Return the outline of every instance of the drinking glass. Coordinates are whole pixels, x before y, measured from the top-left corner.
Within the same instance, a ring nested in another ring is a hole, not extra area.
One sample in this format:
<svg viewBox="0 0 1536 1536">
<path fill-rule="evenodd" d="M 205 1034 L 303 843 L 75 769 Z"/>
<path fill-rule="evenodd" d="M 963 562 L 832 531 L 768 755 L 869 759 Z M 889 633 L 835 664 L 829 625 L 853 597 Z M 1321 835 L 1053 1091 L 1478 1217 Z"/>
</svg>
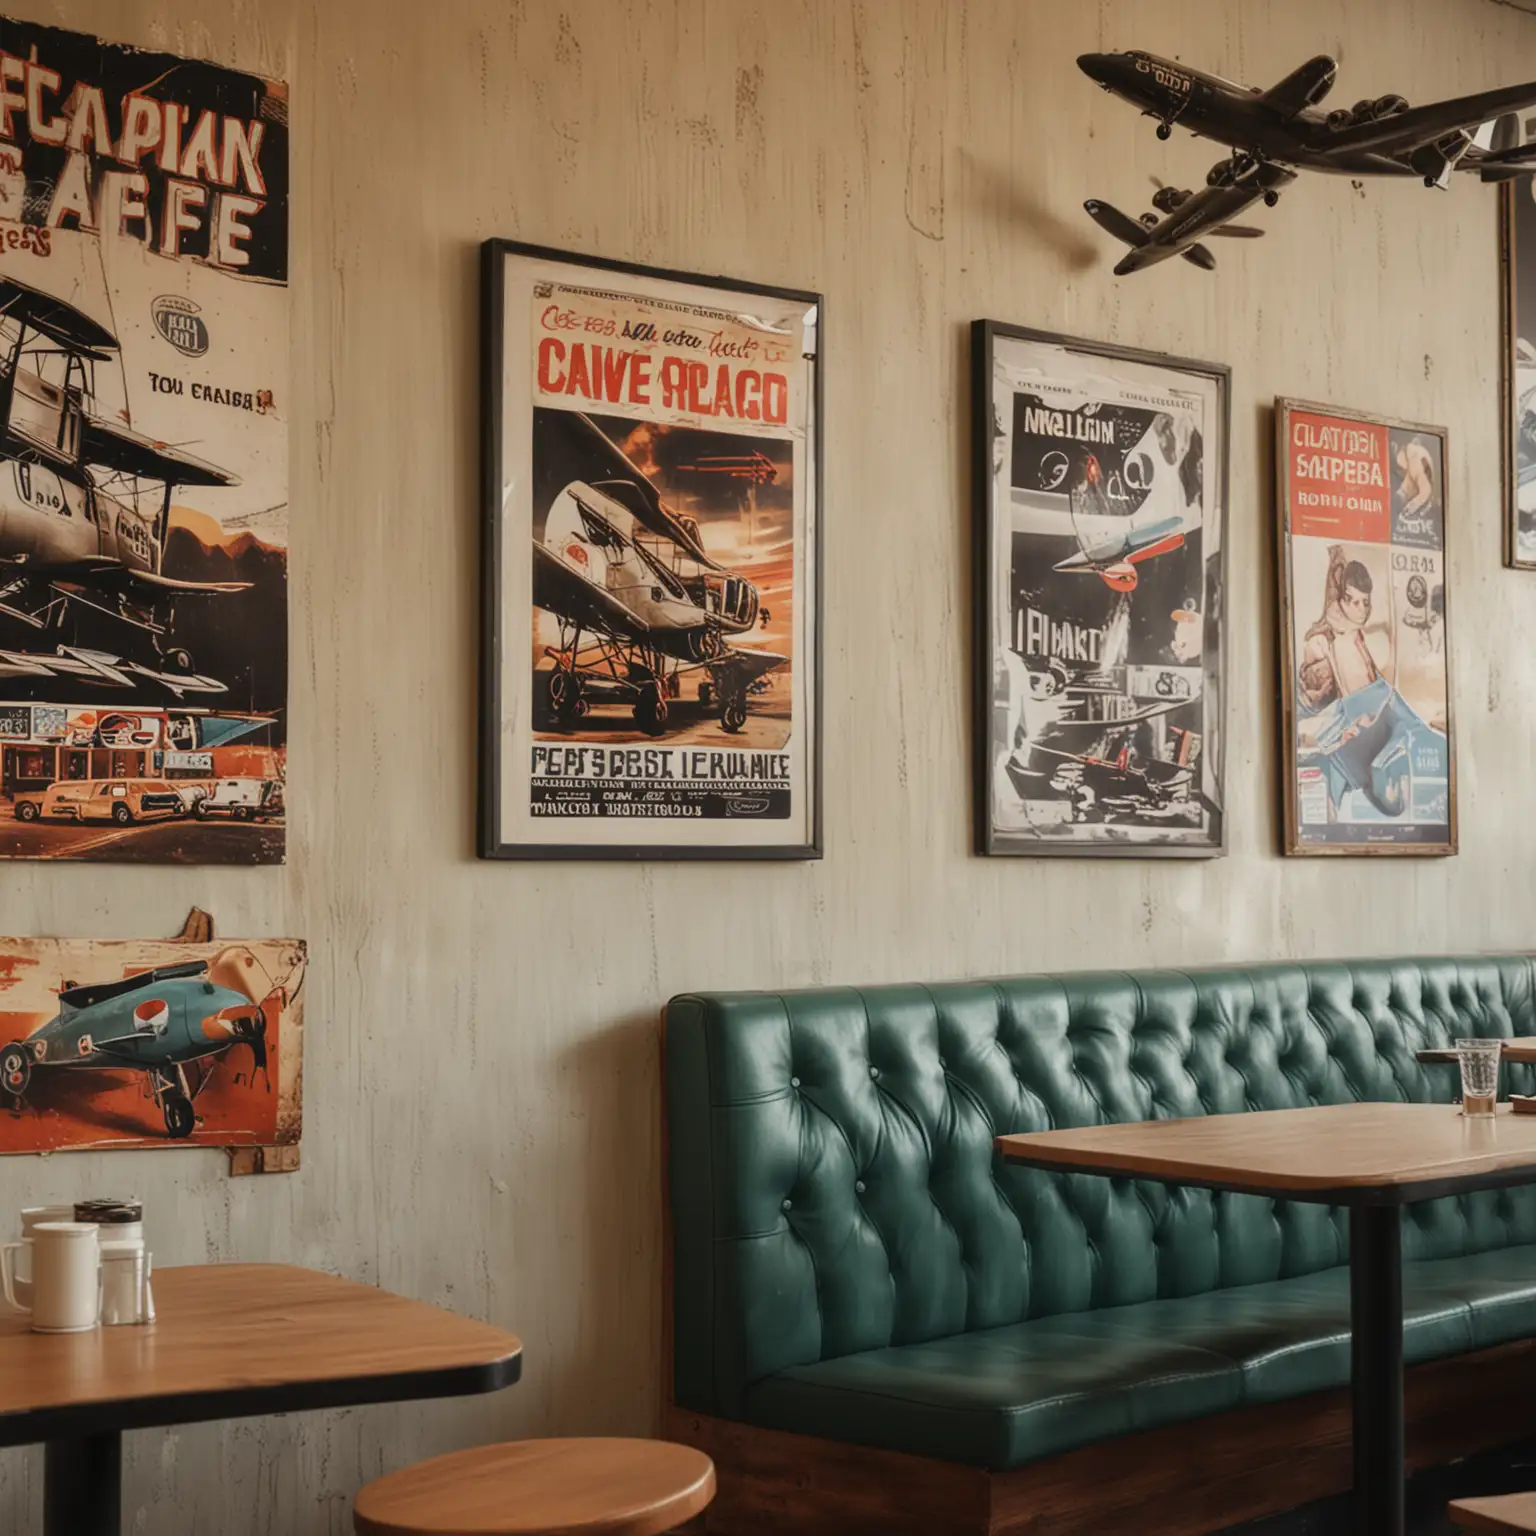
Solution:
<svg viewBox="0 0 1536 1536">
<path fill-rule="evenodd" d="M 1494 1114 L 1502 1055 L 1502 1041 L 1498 1039 L 1459 1039 L 1456 1045 L 1460 1065 L 1463 1114 L 1469 1116 L 1489 1116 Z"/>
</svg>

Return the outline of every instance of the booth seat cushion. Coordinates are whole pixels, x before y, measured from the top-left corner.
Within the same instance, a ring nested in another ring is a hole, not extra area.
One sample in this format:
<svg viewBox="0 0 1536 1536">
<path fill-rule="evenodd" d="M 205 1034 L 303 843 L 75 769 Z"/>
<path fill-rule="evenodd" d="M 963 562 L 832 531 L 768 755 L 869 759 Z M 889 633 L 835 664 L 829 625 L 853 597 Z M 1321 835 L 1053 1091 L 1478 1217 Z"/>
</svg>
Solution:
<svg viewBox="0 0 1536 1536">
<path fill-rule="evenodd" d="M 1348 1270 L 1337 1268 L 1291 1279 L 1036 1320 L 918 1344 L 872 1350 L 783 1371 L 757 1384 L 747 1395 L 747 1419 L 769 1427 L 996 1468 L 1009 1468 L 1099 1440 L 1222 1411 L 1344 1385 L 1351 1375 Z M 1536 1245 L 1405 1265 L 1405 1359 L 1413 1364 L 1536 1333 Z"/>
</svg>

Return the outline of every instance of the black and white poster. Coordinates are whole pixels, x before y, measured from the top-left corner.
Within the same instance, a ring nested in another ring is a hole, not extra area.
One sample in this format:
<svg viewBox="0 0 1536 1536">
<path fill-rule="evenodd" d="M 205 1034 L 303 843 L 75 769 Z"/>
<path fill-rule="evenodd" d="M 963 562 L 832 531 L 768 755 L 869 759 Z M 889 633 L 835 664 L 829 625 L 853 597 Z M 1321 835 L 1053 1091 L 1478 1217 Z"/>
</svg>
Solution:
<svg viewBox="0 0 1536 1536">
<path fill-rule="evenodd" d="M 481 843 L 484 857 L 815 857 L 819 852 L 819 616 L 817 604 L 819 297 L 582 259 L 496 241 L 485 248 L 488 337 L 486 659 Z"/>
<path fill-rule="evenodd" d="M 978 844 L 986 853 L 1212 856 L 1224 850 L 1222 685 L 1228 376 L 1224 369 L 978 322 L 975 330 L 978 667 L 977 692 Z"/>
</svg>

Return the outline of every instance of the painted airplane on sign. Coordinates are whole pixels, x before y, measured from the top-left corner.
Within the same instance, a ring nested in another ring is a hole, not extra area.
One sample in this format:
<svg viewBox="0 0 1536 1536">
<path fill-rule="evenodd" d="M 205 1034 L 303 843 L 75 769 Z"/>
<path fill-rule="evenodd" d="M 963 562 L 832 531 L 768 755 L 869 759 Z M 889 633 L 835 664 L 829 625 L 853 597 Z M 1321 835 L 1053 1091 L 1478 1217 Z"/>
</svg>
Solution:
<svg viewBox="0 0 1536 1536">
<path fill-rule="evenodd" d="M 58 1015 L 31 1034 L 0 1049 L 0 1088 L 20 1106 L 36 1073 L 131 1069 L 146 1074 L 149 1092 L 163 1116 L 167 1136 L 175 1140 L 190 1136 L 196 1125 L 194 1101 L 208 1084 L 215 1066 L 236 1044 L 250 1047 L 254 1068 L 267 1075 L 267 1031 L 286 1001 L 282 988 L 266 986 L 266 973 L 248 949 L 237 944 L 212 958 L 160 967 L 122 979 L 86 985 L 67 983 L 57 995 Z"/>
</svg>

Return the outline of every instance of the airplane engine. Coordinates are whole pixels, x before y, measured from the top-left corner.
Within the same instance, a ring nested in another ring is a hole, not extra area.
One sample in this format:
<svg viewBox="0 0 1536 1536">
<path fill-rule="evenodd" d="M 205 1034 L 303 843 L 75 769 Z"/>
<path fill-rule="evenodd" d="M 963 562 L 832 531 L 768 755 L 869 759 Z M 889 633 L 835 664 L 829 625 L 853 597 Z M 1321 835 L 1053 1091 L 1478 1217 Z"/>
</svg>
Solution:
<svg viewBox="0 0 1536 1536">
<path fill-rule="evenodd" d="M 1135 566 L 1127 561 L 1100 569 L 1098 575 L 1111 590 L 1122 593 L 1130 593 L 1138 586 L 1138 576 Z"/>
<path fill-rule="evenodd" d="M 1339 108 L 1330 112 L 1327 117 L 1327 126 L 1336 132 L 1352 125 L 1355 120 L 1353 112 L 1346 108 Z"/>
<path fill-rule="evenodd" d="M 1412 167 L 1422 175 L 1427 186 L 1442 186 L 1453 168 L 1472 143 L 1472 136 L 1463 130 L 1446 135 L 1432 144 L 1422 145 L 1408 157 Z"/>
</svg>

